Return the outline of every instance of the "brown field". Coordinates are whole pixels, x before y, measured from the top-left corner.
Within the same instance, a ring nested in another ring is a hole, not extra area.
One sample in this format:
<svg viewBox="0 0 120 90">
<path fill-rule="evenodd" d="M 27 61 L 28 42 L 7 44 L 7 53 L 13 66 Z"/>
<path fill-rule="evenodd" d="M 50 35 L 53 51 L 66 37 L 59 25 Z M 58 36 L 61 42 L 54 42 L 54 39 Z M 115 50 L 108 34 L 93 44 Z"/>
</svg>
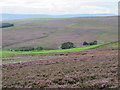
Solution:
<svg viewBox="0 0 120 90">
<path fill-rule="evenodd" d="M 117 88 L 118 86 L 118 78 L 117 74 L 118 64 L 118 48 L 116 47 L 110 47 L 106 48 L 100 48 L 89 50 L 82 51 L 78 52 L 60 53 L 47 54 L 31 55 L 21 56 L 9 57 L 8 59 L 6 58 L 2 58 L 8 60 L 13 60 L 13 61 L 22 59 L 23 60 L 27 61 L 23 63 L 14 63 L 14 64 L 9 62 L 9 64 L 7 61 L 3 60 L 3 69 L 3 88 L 102 88 Z"/>
</svg>

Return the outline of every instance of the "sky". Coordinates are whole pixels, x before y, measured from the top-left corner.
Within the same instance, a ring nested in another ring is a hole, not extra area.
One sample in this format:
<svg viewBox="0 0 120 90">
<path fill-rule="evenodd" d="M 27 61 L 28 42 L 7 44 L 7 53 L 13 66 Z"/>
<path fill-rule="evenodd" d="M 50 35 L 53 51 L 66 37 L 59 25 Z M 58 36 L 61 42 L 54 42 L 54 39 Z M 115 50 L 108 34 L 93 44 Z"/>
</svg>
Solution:
<svg viewBox="0 0 120 90">
<path fill-rule="evenodd" d="M 119 0 L 0 0 L 0 9 L 1 13 L 19 14 L 44 14 L 55 15 L 72 14 L 117 14 L 118 12 L 118 4 Z"/>
</svg>

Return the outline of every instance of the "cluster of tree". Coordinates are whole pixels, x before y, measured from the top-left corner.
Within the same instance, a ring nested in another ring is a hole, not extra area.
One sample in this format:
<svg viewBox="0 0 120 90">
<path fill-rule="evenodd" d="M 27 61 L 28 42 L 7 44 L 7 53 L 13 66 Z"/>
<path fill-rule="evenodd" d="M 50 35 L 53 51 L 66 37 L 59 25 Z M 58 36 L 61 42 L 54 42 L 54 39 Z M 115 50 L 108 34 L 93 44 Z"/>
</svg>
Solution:
<svg viewBox="0 0 120 90">
<path fill-rule="evenodd" d="M 19 48 L 10 49 L 10 51 L 38 51 L 43 50 L 43 47 L 17 47 Z"/>
<path fill-rule="evenodd" d="M 75 48 L 74 43 L 70 42 L 66 42 L 62 44 L 61 47 L 62 49 L 66 49 Z"/>
<path fill-rule="evenodd" d="M 10 49 L 10 51 L 39 51 L 43 50 L 43 47 L 17 47 L 19 48 Z M 70 42 L 66 42 L 61 45 L 61 49 L 66 49 L 75 48 L 74 43 Z M 96 45 L 98 41 L 88 42 L 84 41 L 83 44 L 84 45 Z"/>
<path fill-rule="evenodd" d="M 75 48 L 74 43 L 70 42 L 66 42 L 61 45 L 61 49 L 66 49 Z M 83 44 L 84 45 L 97 45 L 97 42 L 99 41 L 88 42 L 84 41 Z"/>
<path fill-rule="evenodd" d="M 97 42 L 96 40 L 92 42 L 88 42 L 84 41 L 83 44 L 84 45 L 97 45 L 98 40 Z"/>
<path fill-rule="evenodd" d="M 1 23 L 0 26 L 0 28 L 10 27 L 14 26 L 14 24 L 8 23 Z"/>
</svg>

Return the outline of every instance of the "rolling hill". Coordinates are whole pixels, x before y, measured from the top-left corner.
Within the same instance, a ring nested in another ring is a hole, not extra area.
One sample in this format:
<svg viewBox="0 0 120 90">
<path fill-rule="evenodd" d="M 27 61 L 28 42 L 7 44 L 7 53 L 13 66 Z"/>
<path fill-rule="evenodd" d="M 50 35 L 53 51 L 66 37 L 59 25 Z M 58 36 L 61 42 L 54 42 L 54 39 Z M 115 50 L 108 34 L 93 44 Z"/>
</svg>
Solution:
<svg viewBox="0 0 120 90">
<path fill-rule="evenodd" d="M 119 76 L 117 72 L 118 72 L 118 47 L 120 43 L 118 40 L 118 26 L 117 17 L 76 17 L 72 18 L 45 18 L 47 19 L 40 18 L 26 19 L 6 21 L 2 23 L 10 23 L 15 25 L 11 27 L 2 28 L 2 37 L 3 51 L 0 52 L 2 61 L 2 73 L 3 81 L 2 88 L 59 88 L 80 88 L 101 89 L 114 88 L 118 88 L 118 80 Z M 30 46 L 34 47 L 37 46 L 41 46 L 46 49 L 57 49 L 57 50 L 53 50 L 33 51 L 22 52 L 16 51 L 6 51 L 12 48 L 19 47 L 23 46 Z M 68 41 L 74 42 L 77 48 L 58 50 L 59 47 L 62 43 Z M 85 47 L 81 47 L 84 40 L 90 42 L 94 40 L 96 40 L 99 42 L 98 45 L 89 46 Z"/>
<path fill-rule="evenodd" d="M 40 18 L 26 19 L 16 20 L 4 21 L 4 23 L 13 23 L 14 25 L 14 27 L 3 28 L 2 31 L 2 38 L 3 38 L 2 42 L 3 46 L 3 50 L 7 50 L 14 47 L 30 46 L 34 47 L 37 46 L 41 46 L 46 49 L 58 49 L 63 42 L 71 41 L 72 42 L 78 47 L 80 47 L 83 41 L 88 41 L 98 40 L 99 43 L 102 43 L 116 41 L 118 40 L 118 28 L 117 24 L 118 24 L 117 20 L 118 20 L 116 16 L 113 16 L 109 17 L 82 17 L 64 18 Z"/>
<path fill-rule="evenodd" d="M 0 18 L 0 21 L 4 20 L 2 21 L 6 20 L 4 21 L 9 20 L 23 19 L 36 18 L 64 18 L 77 17 L 90 17 L 103 16 L 118 16 L 114 14 L 72 14 L 58 15 L 54 15 L 40 14 L 13 14 L 4 13 L 0 14 L 2 18 L 1 20 Z"/>
</svg>

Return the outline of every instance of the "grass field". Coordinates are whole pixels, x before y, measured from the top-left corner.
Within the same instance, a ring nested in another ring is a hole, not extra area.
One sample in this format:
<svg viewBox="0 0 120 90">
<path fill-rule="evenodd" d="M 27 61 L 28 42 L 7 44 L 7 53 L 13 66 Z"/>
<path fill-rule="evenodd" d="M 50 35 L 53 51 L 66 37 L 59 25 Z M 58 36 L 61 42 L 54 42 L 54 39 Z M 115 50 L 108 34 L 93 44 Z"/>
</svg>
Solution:
<svg viewBox="0 0 120 90">
<path fill-rule="evenodd" d="M 78 51 L 85 50 L 97 47 L 103 45 L 111 43 L 109 42 L 110 43 L 105 43 L 96 45 L 83 47 L 79 48 L 66 49 L 58 50 L 48 50 L 38 51 L 40 52 L 36 51 L 38 52 L 32 51 L 3 51 L 1 52 L 2 54 L 1 58 L 2 57 L 14 56 L 19 55 L 29 54 L 33 54 L 46 53 L 53 53 L 66 52 L 73 52 Z"/>
<path fill-rule="evenodd" d="M 80 47 L 80 48 L 72 48 L 72 49 L 62 49 L 62 50 L 43 50 L 43 51 L 3 51 L 1 52 L 2 53 L 2 56 L 1 57 L 10 57 L 10 56 L 25 55 L 25 54 L 40 54 L 40 53 L 60 53 L 60 52 L 76 52 L 76 51 L 88 50 L 88 49 L 92 49 L 93 48 L 99 47 L 99 48 L 102 47 L 103 48 L 103 47 L 106 47 L 106 44 L 108 44 L 110 48 L 112 46 L 112 47 L 118 47 L 118 45 L 116 43 L 118 43 L 118 42 L 108 42 L 108 43 L 98 44 L 98 45 L 93 45 L 93 46 Z M 110 45 L 109 44 L 110 44 Z M 112 45 L 111 45 L 112 44 Z M 110 45 L 111 45 L 111 46 Z M 108 46 L 107 47 L 108 47 Z"/>
</svg>

